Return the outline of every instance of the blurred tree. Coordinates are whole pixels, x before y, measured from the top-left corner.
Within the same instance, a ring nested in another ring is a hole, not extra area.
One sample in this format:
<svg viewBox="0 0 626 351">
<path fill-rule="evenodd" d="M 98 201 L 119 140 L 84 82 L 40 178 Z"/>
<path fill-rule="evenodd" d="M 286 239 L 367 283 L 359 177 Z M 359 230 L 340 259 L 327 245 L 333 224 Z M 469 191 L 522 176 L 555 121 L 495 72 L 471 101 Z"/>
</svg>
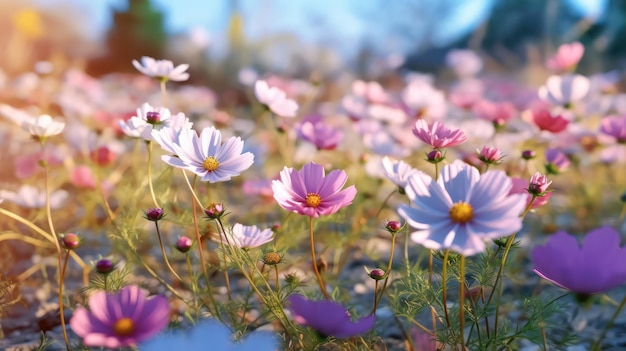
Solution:
<svg viewBox="0 0 626 351">
<path fill-rule="evenodd" d="M 586 29 L 580 38 L 581 42 L 591 51 L 596 53 L 601 52 L 604 54 L 604 63 L 600 69 L 608 69 L 623 68 L 626 63 L 626 43 L 623 41 L 626 36 L 626 1 L 620 0 L 609 0 L 602 16 L 584 29 Z"/>
<path fill-rule="evenodd" d="M 134 59 L 138 59 L 142 56 L 149 56 L 162 60 L 166 46 L 167 36 L 164 26 L 164 14 L 154 7 L 150 0 L 127 0 L 127 7 L 125 11 L 113 11 L 113 23 L 107 35 L 105 43 L 106 52 L 101 56 L 89 62 L 88 69 L 89 73 L 96 75 L 114 72 L 128 72 L 135 71 L 130 62 Z"/>
</svg>

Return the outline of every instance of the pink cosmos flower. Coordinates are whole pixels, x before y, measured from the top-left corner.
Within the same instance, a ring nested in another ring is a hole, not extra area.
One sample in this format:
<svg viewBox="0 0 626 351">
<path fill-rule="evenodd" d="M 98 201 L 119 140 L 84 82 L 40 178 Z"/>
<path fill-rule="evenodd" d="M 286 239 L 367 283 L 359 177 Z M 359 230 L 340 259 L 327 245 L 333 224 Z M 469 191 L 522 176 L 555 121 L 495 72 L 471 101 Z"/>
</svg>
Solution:
<svg viewBox="0 0 626 351">
<path fill-rule="evenodd" d="M 404 103 L 409 111 L 407 111 L 411 116 L 428 119 L 430 118 L 439 119 L 445 116 L 447 109 L 446 99 L 443 91 L 435 89 L 431 83 L 418 80 L 415 80 L 408 84 L 404 89 L 402 93 L 402 99 Z"/>
<path fill-rule="evenodd" d="M 327 215 L 335 213 L 341 208 L 351 204 L 355 197 L 357 192 L 356 188 L 352 185 L 345 189 L 341 190 L 347 180 L 347 174 L 341 170 L 333 170 L 326 177 L 324 167 L 312 162 L 304 165 L 300 171 L 286 167 L 280 172 L 280 179 L 271 181 L 275 199 L 282 208 L 289 211 L 316 218 L 322 215 Z"/>
<path fill-rule="evenodd" d="M 342 140 L 344 135 L 342 131 L 327 124 L 320 120 L 315 121 L 307 120 L 300 124 L 297 130 L 298 137 L 303 140 L 307 141 L 314 144 L 318 150 L 334 150 Z"/>
<path fill-rule="evenodd" d="M 483 67 L 483 61 L 475 51 L 467 49 L 454 49 L 449 51 L 446 57 L 446 62 L 456 73 L 459 77 L 464 78 L 471 77 L 479 73 Z"/>
<path fill-rule="evenodd" d="M 166 327 L 169 321 L 169 307 L 167 299 L 161 295 L 150 299 L 146 299 L 146 293 L 137 286 L 132 285 L 125 287 L 116 294 L 112 294 L 102 291 L 95 293 L 89 300 L 90 311 L 82 307 L 76 309 L 70 323 L 72 330 L 83 339 L 83 343 L 87 346 L 111 348 L 134 347 L 140 342 L 148 339 Z"/>
<path fill-rule="evenodd" d="M 479 159 L 486 164 L 495 164 L 500 162 L 503 156 L 503 154 L 501 150 L 497 148 L 487 146 L 483 146 L 482 150 L 477 150 L 477 154 Z"/>
<path fill-rule="evenodd" d="M 79 188 L 94 189 L 96 188 L 96 181 L 93 173 L 90 167 L 83 165 L 77 166 L 72 169 L 70 173 L 70 182 L 75 186 Z"/>
<path fill-rule="evenodd" d="M 552 181 L 548 181 L 547 176 L 537 172 L 531 177 L 528 188 L 528 192 L 537 196 L 541 196 L 546 192 Z"/>
<path fill-rule="evenodd" d="M 586 235 L 581 244 L 577 241 L 575 237 L 563 231 L 557 233 L 549 237 L 546 245 L 535 247 L 530 254 L 535 265 L 534 272 L 543 278 L 563 288 L 581 295 L 589 295 L 604 292 L 621 285 L 626 282 L 626 247 L 620 247 L 620 235 L 615 229 L 606 226 L 592 230 Z"/>
<path fill-rule="evenodd" d="M 475 103 L 472 108 L 475 115 L 480 118 L 489 121 L 498 126 L 502 126 L 507 122 L 515 117 L 517 111 L 512 103 L 508 102 L 494 102 L 487 100 L 482 100 Z"/>
<path fill-rule="evenodd" d="M 311 327 L 323 335 L 330 336 L 341 339 L 359 335 L 371 330 L 374 326 L 375 322 L 375 314 L 371 314 L 354 322 L 352 321 L 348 312 L 344 307 L 335 302 L 326 300 L 314 301 L 307 300 L 302 296 L 298 294 L 289 296 L 290 309 L 294 319 L 300 325 Z"/>
<path fill-rule="evenodd" d="M 270 110 L 277 115 L 283 117 L 295 117 L 299 105 L 293 100 L 287 98 L 284 91 L 276 87 L 270 87 L 266 81 L 260 80 L 255 83 L 254 90 L 256 98 Z"/>
<path fill-rule="evenodd" d="M 456 146 L 461 144 L 468 140 L 468 138 L 461 130 L 449 128 L 436 120 L 431 126 L 425 120 L 421 119 L 416 122 L 412 131 L 414 135 L 422 141 L 437 149 Z"/>
<path fill-rule="evenodd" d="M 546 168 L 547 172 L 553 174 L 558 174 L 567 169 L 570 165 L 570 161 L 566 154 L 560 150 L 556 148 L 548 148 L 545 152 L 546 162 L 547 160 Z"/>
<path fill-rule="evenodd" d="M 519 216 L 524 209 L 527 195 L 521 194 L 510 194 L 512 183 L 509 177 L 502 171 L 489 170 L 481 176 L 476 168 L 457 160 L 453 164 L 444 166 L 437 181 L 426 175 L 418 173 L 410 177 L 405 190 L 413 205 L 400 205 L 398 209 L 399 213 L 415 231 L 411 235 L 411 240 L 430 249 L 451 249 L 463 255 L 468 256 L 484 251 L 485 247 L 484 240 L 498 238 L 512 234 L 521 228 L 523 222 Z"/>
<path fill-rule="evenodd" d="M 526 206 L 529 204 L 532 197 L 528 190 L 530 186 L 528 181 L 521 178 L 515 177 L 511 177 L 512 185 L 511 189 L 509 194 L 526 194 Z M 548 192 L 541 196 L 537 196 L 533 202 L 531 209 L 539 208 L 547 203 L 552 196 L 552 192 Z"/>
<path fill-rule="evenodd" d="M 570 122 L 570 121 L 564 118 L 560 115 L 553 116 L 551 112 L 546 108 L 539 109 L 535 109 L 531 111 L 532 115 L 532 120 L 537 127 L 541 130 L 545 130 L 552 133 L 559 133 L 565 130 Z"/>
<path fill-rule="evenodd" d="M 600 128 L 600 132 L 613 138 L 620 143 L 626 143 L 626 115 L 622 116 L 609 116 L 602 119 Z"/>
<path fill-rule="evenodd" d="M 585 50 L 584 46 L 579 42 L 574 42 L 569 44 L 564 44 L 559 47 L 557 53 L 546 61 L 546 65 L 549 69 L 554 70 L 560 72 L 564 72 L 568 71 L 573 70 L 581 59 L 583 55 Z"/>
</svg>

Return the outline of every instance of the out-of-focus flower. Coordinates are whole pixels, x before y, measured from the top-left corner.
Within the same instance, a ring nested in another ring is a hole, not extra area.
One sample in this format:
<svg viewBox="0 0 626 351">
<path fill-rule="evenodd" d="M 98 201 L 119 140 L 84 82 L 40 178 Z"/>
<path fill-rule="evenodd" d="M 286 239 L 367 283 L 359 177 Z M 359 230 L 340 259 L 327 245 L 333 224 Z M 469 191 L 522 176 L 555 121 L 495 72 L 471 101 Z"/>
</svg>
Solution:
<svg viewBox="0 0 626 351">
<path fill-rule="evenodd" d="M 97 261 L 95 265 L 96 272 L 103 275 L 111 273 L 115 268 L 115 267 L 114 263 L 110 260 L 105 258 Z"/>
<path fill-rule="evenodd" d="M 278 339 L 273 333 L 256 331 L 245 336 L 243 340 L 234 341 L 232 337 L 232 333 L 227 326 L 221 324 L 213 319 L 206 321 L 202 321 L 187 333 L 177 332 L 169 335 L 165 334 L 156 337 L 142 344 L 139 349 L 143 351 L 170 351 L 174 350 L 197 351 L 205 351 L 209 349 L 219 351 L 274 351 L 278 349 Z"/>
<path fill-rule="evenodd" d="M 344 135 L 342 130 L 335 128 L 328 124 L 327 124 L 320 120 L 316 121 L 312 121 L 305 121 L 298 126 L 297 133 L 298 137 L 315 145 L 318 150 L 334 150 L 342 140 Z"/>
<path fill-rule="evenodd" d="M 492 122 L 496 126 L 502 126 L 515 117 L 517 112 L 514 105 L 509 102 L 494 102 L 487 100 L 482 100 L 475 103 L 472 108 L 475 115 L 480 118 Z"/>
<path fill-rule="evenodd" d="M 626 115 L 622 116 L 608 116 L 603 118 L 601 122 L 600 128 L 600 132 L 613 138 L 619 143 L 626 143 Z"/>
<path fill-rule="evenodd" d="M 416 122 L 412 131 L 415 136 L 425 143 L 426 143 L 437 149 L 448 147 L 453 147 L 461 144 L 468 140 L 468 138 L 461 130 L 449 128 L 436 120 L 431 126 L 425 120 L 421 119 Z"/>
<path fill-rule="evenodd" d="M 549 77 L 545 85 L 540 87 L 538 93 L 540 98 L 544 101 L 553 105 L 558 105 L 567 107 L 571 104 L 581 100 L 588 94 L 590 87 L 590 83 L 587 77 L 580 75 L 570 75 L 558 76 L 554 75 Z"/>
<path fill-rule="evenodd" d="M 174 67 L 173 62 L 168 60 L 156 60 L 152 57 L 144 56 L 141 59 L 141 63 L 136 60 L 132 61 L 133 66 L 144 75 L 167 81 L 185 81 L 189 79 L 189 73 L 186 72 L 190 65 L 186 64 L 182 64 Z"/>
<path fill-rule="evenodd" d="M 80 244 L 80 238 L 77 234 L 71 233 L 67 233 L 62 235 L 61 241 L 64 247 L 69 250 L 73 250 L 77 248 Z"/>
<path fill-rule="evenodd" d="M 559 133 L 565 130 L 570 122 L 570 121 L 564 118 L 560 115 L 555 116 L 547 109 L 535 109 L 531 111 L 532 116 L 532 120 L 537 127 L 541 130 L 544 130 L 553 133 Z"/>
<path fill-rule="evenodd" d="M 62 158 L 58 158 L 58 153 L 47 150 L 44 152 L 40 152 L 40 151 L 28 154 L 20 154 L 16 155 L 14 160 L 15 176 L 20 179 L 25 179 L 34 175 L 37 171 L 42 169 L 41 162 L 45 162 L 49 166 L 54 166 L 62 163 Z"/>
<path fill-rule="evenodd" d="M 166 327 L 169 321 L 169 307 L 167 299 L 161 295 L 150 299 L 146 299 L 146 293 L 137 286 L 132 285 L 125 287 L 116 294 L 110 294 L 104 291 L 100 291 L 91 296 L 89 300 L 90 311 L 82 307 L 76 309 L 70 323 L 72 330 L 83 339 L 83 343 L 87 346 L 112 348 L 133 347 L 156 334 Z"/>
<path fill-rule="evenodd" d="M 454 49 L 449 51 L 446 57 L 446 64 L 453 69 L 459 77 L 466 78 L 474 76 L 482 70 L 483 66 L 483 61 L 477 53 L 471 50 Z"/>
<path fill-rule="evenodd" d="M 276 87 L 270 87 L 266 81 L 262 80 L 259 80 L 255 82 L 254 90 L 256 98 L 270 110 L 277 115 L 283 117 L 295 117 L 299 105 L 293 100 L 287 98 L 285 92 Z"/>
<path fill-rule="evenodd" d="M 112 150 L 112 148 L 105 146 L 101 146 L 90 152 L 90 157 L 93 162 L 97 165 L 101 167 L 105 167 L 109 165 L 114 162 L 118 154 Z"/>
<path fill-rule="evenodd" d="M 386 156 L 382 160 L 383 172 L 388 179 L 401 189 L 402 192 L 404 192 L 404 188 L 407 184 L 407 180 L 412 174 L 420 171 L 413 168 L 409 165 L 403 161 L 399 160 L 392 160 Z"/>
<path fill-rule="evenodd" d="M 144 211 L 144 218 L 147 220 L 151 221 L 156 222 L 160 220 L 165 216 L 165 212 L 160 208 L 148 208 L 150 209 Z"/>
<path fill-rule="evenodd" d="M 402 93 L 402 99 L 408 108 L 411 116 L 426 119 L 439 119 L 445 116 L 447 109 L 447 103 L 443 92 L 434 88 L 430 83 L 417 80 L 408 84 L 404 89 Z"/>
<path fill-rule="evenodd" d="M 70 173 L 70 182 L 75 186 L 79 188 L 94 189 L 96 188 L 96 182 L 95 177 L 90 167 L 83 165 L 77 166 L 72 169 Z"/>
<path fill-rule="evenodd" d="M 236 246 L 243 249 L 250 249 L 258 247 L 272 241 L 273 239 L 273 232 L 271 228 L 260 230 L 256 225 L 250 226 L 245 226 L 237 222 L 233 227 L 230 233 L 220 233 L 220 239 L 222 242 L 232 246 Z"/>
<path fill-rule="evenodd" d="M 202 130 L 200 136 L 193 130 L 188 130 L 184 129 L 179 133 L 179 144 L 171 144 L 176 157 L 166 155 L 162 156 L 162 160 L 171 166 L 188 170 L 201 177 L 201 181 L 209 181 L 210 183 L 226 181 L 230 180 L 233 176 L 237 176 L 243 171 L 249 168 L 254 163 L 254 155 L 249 152 L 242 153 L 244 144 L 240 137 L 231 137 L 222 145 L 222 139 L 221 132 L 213 127 L 209 127 Z"/>
<path fill-rule="evenodd" d="M 436 149 L 435 149 L 433 150 L 432 150 L 425 155 L 427 156 L 426 159 L 427 161 L 434 164 L 443 161 L 445 157 L 440 150 Z"/>
<path fill-rule="evenodd" d="M 286 167 L 281 171 L 279 180 L 273 180 L 272 185 L 274 197 L 280 206 L 286 210 L 300 214 L 316 218 L 322 215 L 327 215 L 335 213 L 341 208 L 350 205 L 355 198 L 357 191 L 353 184 L 345 189 L 341 190 L 348 178 L 344 170 L 333 170 L 326 177 L 324 167 L 312 162 L 304 165 L 300 171 Z"/>
<path fill-rule="evenodd" d="M 556 148 L 548 148 L 545 152 L 546 162 L 547 162 L 545 166 L 546 170 L 549 174 L 558 174 L 562 172 L 568 168 L 570 164 L 570 161 L 566 154 L 560 150 Z"/>
<path fill-rule="evenodd" d="M 385 271 L 381 269 L 377 268 L 370 270 L 366 267 L 365 266 L 365 270 L 369 277 L 374 280 L 381 280 L 385 278 L 386 276 Z"/>
<path fill-rule="evenodd" d="M 400 231 L 404 226 L 400 222 L 396 221 L 390 221 L 385 225 L 385 229 L 387 229 L 390 233 L 394 234 Z"/>
<path fill-rule="evenodd" d="M 26 208 L 36 209 L 45 207 L 46 203 L 46 196 L 45 191 L 41 191 L 29 185 L 22 185 L 17 192 L 13 192 L 5 190 L 0 190 L 0 198 L 4 199 Z M 67 191 L 63 190 L 57 190 L 50 193 L 50 205 L 51 209 L 59 209 L 69 195 Z"/>
<path fill-rule="evenodd" d="M 573 70 L 581 59 L 584 53 L 585 49 L 583 45 L 579 42 L 575 42 L 568 44 L 563 44 L 558 48 L 557 53 L 546 61 L 546 65 L 549 69 L 554 70 L 558 72 L 564 72 Z"/>
<path fill-rule="evenodd" d="M 502 150 L 494 147 L 484 146 L 481 150 L 477 150 L 478 157 L 483 163 L 488 164 L 495 164 L 500 163 L 503 156 Z"/>
<path fill-rule="evenodd" d="M 418 328 L 411 328 L 411 336 L 413 340 L 413 344 L 415 347 L 416 351 L 434 351 L 438 350 L 437 344 L 435 336 L 427 333 Z"/>
<path fill-rule="evenodd" d="M 182 253 L 186 253 L 190 250 L 193 243 L 191 239 L 185 236 L 180 236 L 176 242 L 175 246 L 178 251 Z"/>
<path fill-rule="evenodd" d="M 311 327 L 323 335 L 338 338 L 346 338 L 362 334 L 372 329 L 375 323 L 375 315 L 371 314 L 356 321 L 352 322 L 348 311 L 342 306 L 336 302 L 324 300 L 318 301 L 312 301 L 308 300 L 302 296 L 297 294 L 289 297 L 290 309 L 294 319 L 300 325 Z"/>
<path fill-rule="evenodd" d="M 552 182 L 548 180 L 547 176 L 537 172 L 531 177 L 528 188 L 528 192 L 533 195 L 541 197 L 546 193 L 547 189 Z"/>
<path fill-rule="evenodd" d="M 531 202 L 532 196 L 530 192 L 531 186 L 528 181 L 521 178 L 515 177 L 511 177 L 512 185 L 511 189 L 509 194 L 526 194 L 527 197 L 526 206 Z M 544 194 L 536 197 L 531 206 L 531 209 L 535 209 L 544 205 L 548 202 L 552 195 L 552 192 L 546 192 L 545 191 L 538 194 Z M 538 181 L 536 184 L 539 185 Z M 547 189 L 547 187 L 544 188 Z"/>
<path fill-rule="evenodd" d="M 546 245 L 536 247 L 532 250 L 531 255 L 534 265 L 534 272 L 543 278 L 563 288 L 580 295 L 589 295 L 604 292 L 626 283 L 626 247 L 620 247 L 620 235 L 616 230 L 610 227 L 602 227 L 590 231 L 583 240 L 581 245 L 574 236 L 562 231 L 549 237 Z"/>
<path fill-rule="evenodd" d="M 530 160 L 535 158 L 536 156 L 536 152 L 533 150 L 523 150 L 521 154 L 521 157 L 526 160 Z"/>
<path fill-rule="evenodd" d="M 484 239 L 493 239 L 508 235 L 520 229 L 523 224 L 519 216 L 526 205 L 526 194 L 509 194 L 512 183 L 503 171 L 490 170 L 480 175 L 477 169 L 457 160 L 453 164 L 444 166 L 437 182 L 427 175 L 417 173 L 410 177 L 405 190 L 413 205 L 400 205 L 398 211 L 411 227 L 417 230 L 410 235 L 413 241 L 431 249 L 451 249 L 465 256 L 473 255 L 485 249 Z"/>
<path fill-rule="evenodd" d="M 47 115 L 42 115 L 36 118 L 23 120 L 21 124 L 22 129 L 28 132 L 35 138 L 39 139 L 43 139 L 47 137 L 56 135 L 61 134 L 66 124 L 63 122 L 54 121 L 51 116 Z"/>
<path fill-rule="evenodd" d="M 220 218 L 224 215 L 226 210 L 223 204 L 214 202 L 210 203 L 204 210 L 205 215 L 206 214 L 207 218 L 212 220 Z"/>
<path fill-rule="evenodd" d="M 154 127 L 158 125 L 160 126 L 169 122 L 167 122 L 171 115 L 169 109 L 162 107 L 153 107 L 148 103 L 144 103 L 141 107 L 137 109 L 136 114 L 126 121 L 122 120 L 118 121 L 119 126 L 126 135 L 132 137 L 141 138 L 145 140 L 152 140 L 151 134 Z"/>
<path fill-rule="evenodd" d="M 272 181 L 269 179 L 247 179 L 243 182 L 242 189 L 245 195 L 250 196 L 261 196 L 265 198 L 270 198 L 273 196 L 272 185 Z"/>
</svg>

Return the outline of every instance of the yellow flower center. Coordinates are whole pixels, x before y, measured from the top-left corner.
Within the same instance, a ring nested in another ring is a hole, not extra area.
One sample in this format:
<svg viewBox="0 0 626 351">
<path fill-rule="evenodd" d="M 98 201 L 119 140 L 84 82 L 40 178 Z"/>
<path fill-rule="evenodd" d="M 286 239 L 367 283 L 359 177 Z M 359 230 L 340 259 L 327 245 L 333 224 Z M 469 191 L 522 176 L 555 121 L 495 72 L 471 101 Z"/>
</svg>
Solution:
<svg viewBox="0 0 626 351">
<path fill-rule="evenodd" d="M 473 209 L 470 204 L 460 201 L 452 206 L 449 211 L 450 219 L 454 222 L 461 223 L 461 224 L 465 223 L 469 221 L 473 218 Z"/>
<path fill-rule="evenodd" d="M 306 197 L 306 203 L 308 207 L 318 207 L 321 203 L 321 199 L 319 195 L 315 193 L 308 193 Z"/>
<path fill-rule="evenodd" d="M 219 163 L 214 156 L 209 156 L 204 160 L 203 164 L 204 170 L 205 168 L 208 172 L 212 172 L 218 169 L 219 165 Z"/>
<path fill-rule="evenodd" d="M 127 336 L 132 334 L 134 330 L 134 323 L 131 318 L 125 317 L 120 319 L 115 322 L 113 328 L 116 335 L 121 336 Z"/>
</svg>

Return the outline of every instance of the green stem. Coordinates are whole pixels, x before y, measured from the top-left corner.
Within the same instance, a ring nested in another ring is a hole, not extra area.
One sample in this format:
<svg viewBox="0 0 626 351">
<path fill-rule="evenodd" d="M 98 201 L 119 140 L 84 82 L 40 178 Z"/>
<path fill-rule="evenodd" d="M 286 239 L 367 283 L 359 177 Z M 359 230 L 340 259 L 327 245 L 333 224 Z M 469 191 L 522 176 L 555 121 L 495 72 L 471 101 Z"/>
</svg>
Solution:
<svg viewBox="0 0 626 351">
<path fill-rule="evenodd" d="M 446 321 L 448 327 L 451 328 L 451 324 L 448 312 L 447 303 L 447 263 L 449 254 L 449 250 L 446 249 L 444 253 L 443 261 L 442 274 L 442 298 L 444 313 Z"/>
<path fill-rule="evenodd" d="M 148 182 L 151 195 L 154 204 L 156 208 L 160 208 L 160 207 L 157 201 L 153 186 L 152 179 L 151 165 L 152 163 L 152 152 L 153 146 L 152 148 L 153 143 L 150 141 L 146 141 L 146 143 L 148 147 L 148 163 L 147 161 L 148 167 L 147 172 L 148 178 Z"/>
<path fill-rule="evenodd" d="M 626 304 L 626 296 L 624 296 L 620 304 L 603 330 L 600 336 L 597 341 L 596 341 L 592 347 L 592 351 L 597 351 L 601 350 L 601 343 L 609 329 L 612 327 L 616 319 Z"/>
<path fill-rule="evenodd" d="M 182 282 L 182 281 L 181 277 L 177 274 L 171 265 L 167 257 L 167 256 L 160 232 L 158 224 L 158 221 L 154 221 L 158 239 L 163 257 L 166 265 L 170 271 L 176 278 L 177 279 Z"/>
<path fill-rule="evenodd" d="M 391 272 L 392 265 L 395 249 L 396 234 L 393 234 L 392 237 L 390 252 L 387 269 L 385 273 L 386 275 L 385 280 L 381 289 L 380 293 L 378 295 L 375 290 L 375 303 L 374 310 L 371 312 L 374 313 L 375 309 L 382 298 L 386 288 L 387 287 Z M 377 285 L 378 281 L 376 281 Z"/>
<path fill-rule="evenodd" d="M 277 295 L 278 294 L 280 295 L 281 288 L 280 287 L 280 282 L 279 275 L 278 266 L 276 263 L 274 266 L 275 270 L 276 281 L 275 282 Z"/>
<path fill-rule="evenodd" d="M 313 229 L 313 217 L 309 217 L 309 231 L 311 252 L 313 269 L 315 274 L 317 278 L 318 283 L 323 294 L 326 299 L 330 301 L 330 297 L 327 292 L 325 286 L 324 282 L 317 266 L 317 262 L 315 254 L 314 240 Z"/>
<path fill-rule="evenodd" d="M 460 265 L 459 280 L 459 290 L 460 308 L 459 313 L 461 344 L 463 348 L 465 344 L 464 331 L 464 325 L 465 319 L 464 312 L 465 280 L 465 256 L 461 255 Z"/>
<path fill-rule="evenodd" d="M 68 251 L 65 256 L 64 263 L 61 270 L 59 281 L 59 307 L 61 324 L 63 336 L 66 347 L 68 351 L 70 350 L 69 341 L 66 328 L 65 319 L 63 311 L 63 288 L 64 278 L 68 264 L 69 258 L 70 256 Z"/>
</svg>

